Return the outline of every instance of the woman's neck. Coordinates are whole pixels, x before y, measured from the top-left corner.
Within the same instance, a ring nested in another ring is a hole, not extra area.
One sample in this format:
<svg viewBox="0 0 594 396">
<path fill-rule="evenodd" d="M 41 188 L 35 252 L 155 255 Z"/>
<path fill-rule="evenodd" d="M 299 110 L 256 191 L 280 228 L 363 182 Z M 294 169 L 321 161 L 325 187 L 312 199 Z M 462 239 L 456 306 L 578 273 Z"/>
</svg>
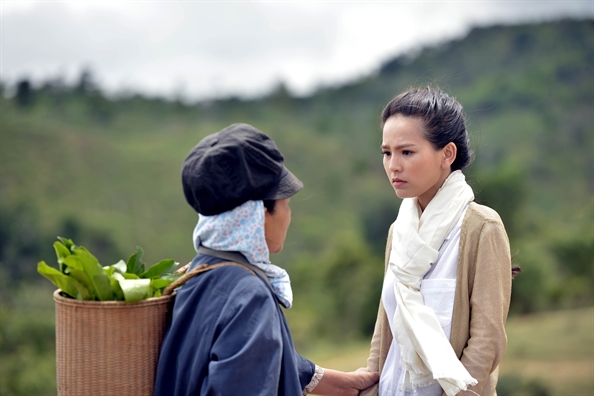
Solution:
<svg viewBox="0 0 594 396">
<path fill-rule="evenodd" d="M 437 183 L 431 188 L 423 194 L 417 197 L 417 201 L 422 213 L 424 211 L 431 201 L 439 191 L 445 182 L 445 181 L 452 173 L 450 169 L 442 173 Z"/>
</svg>

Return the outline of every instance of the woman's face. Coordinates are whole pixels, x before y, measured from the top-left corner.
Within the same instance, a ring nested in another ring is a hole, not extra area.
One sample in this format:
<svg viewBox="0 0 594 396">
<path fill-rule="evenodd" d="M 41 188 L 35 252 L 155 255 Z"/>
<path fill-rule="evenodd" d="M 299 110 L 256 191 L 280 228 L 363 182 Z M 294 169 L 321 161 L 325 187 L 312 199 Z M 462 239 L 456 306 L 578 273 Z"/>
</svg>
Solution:
<svg viewBox="0 0 594 396">
<path fill-rule="evenodd" d="M 389 118 L 384 125 L 382 147 L 384 169 L 398 197 L 403 198 L 409 198 L 418 197 L 422 211 L 435 195 L 451 171 L 450 166 L 455 158 L 456 148 L 455 143 L 450 143 L 441 149 L 435 149 L 431 143 L 424 137 L 422 130 L 422 122 L 420 118 L 397 115 Z"/>
<path fill-rule="evenodd" d="M 291 221 L 291 210 L 289 206 L 289 202 L 290 198 L 279 200 L 277 200 L 275 204 L 274 210 L 271 214 L 265 207 L 265 238 L 270 253 L 277 253 L 282 251 L 288 228 Z"/>
</svg>

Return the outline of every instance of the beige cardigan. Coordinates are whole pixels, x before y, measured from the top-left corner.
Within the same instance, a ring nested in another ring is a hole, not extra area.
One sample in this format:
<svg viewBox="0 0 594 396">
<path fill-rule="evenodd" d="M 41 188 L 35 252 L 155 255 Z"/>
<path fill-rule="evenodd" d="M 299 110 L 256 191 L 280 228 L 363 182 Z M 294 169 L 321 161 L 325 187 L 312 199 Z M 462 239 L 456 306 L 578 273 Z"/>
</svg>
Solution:
<svg viewBox="0 0 594 396">
<path fill-rule="evenodd" d="M 452 324 L 452 330 L 450 342 L 460 360 L 472 376 L 478 380 L 478 384 L 469 388 L 482 396 L 496 396 L 496 386 L 498 375 L 498 366 L 508 343 L 504 327 L 507 317 L 511 293 L 511 263 L 509 243 L 502 221 L 496 211 L 472 202 L 467 209 L 461 228 L 460 243 Z M 392 340 L 392 335 L 381 300 L 367 365 L 368 370 L 381 372 L 385 362 Z M 392 229 L 390 229 L 386 251 L 385 265 L 387 270 L 392 238 Z M 378 384 L 360 393 L 360 396 L 378 395 Z M 471 392 L 465 391 L 457 394 L 461 396 L 475 395 Z"/>
</svg>

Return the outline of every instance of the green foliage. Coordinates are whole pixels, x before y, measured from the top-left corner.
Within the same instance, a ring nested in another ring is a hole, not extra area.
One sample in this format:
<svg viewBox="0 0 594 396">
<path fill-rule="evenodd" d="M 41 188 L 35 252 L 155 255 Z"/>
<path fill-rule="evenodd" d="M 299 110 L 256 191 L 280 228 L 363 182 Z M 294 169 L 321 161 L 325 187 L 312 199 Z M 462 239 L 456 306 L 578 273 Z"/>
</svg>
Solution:
<svg viewBox="0 0 594 396">
<path fill-rule="evenodd" d="M 509 318 L 506 327 L 508 346 L 500 368 L 500 380 L 498 384 L 498 394 L 509 394 L 504 389 L 511 389 L 510 394 L 537 394 L 537 390 L 547 389 L 550 395 L 581 395 L 592 394 L 594 390 L 594 380 L 591 375 L 594 362 L 594 307 L 590 306 L 586 308 L 571 309 L 539 313 Z M 517 388 L 513 388 L 514 377 L 520 376 L 521 380 L 515 379 Z M 520 389 L 527 393 L 519 393 Z M 500 386 L 505 388 L 500 391 Z"/>
<path fill-rule="evenodd" d="M 47 395 L 56 394 L 55 328 L 52 290 L 49 284 L 35 282 L 12 289 L 12 301 L 3 300 L 0 310 L 0 354 L 3 358 L 0 367 L 0 395 Z"/>
<path fill-rule="evenodd" d="M 320 276 L 322 277 L 325 292 L 333 296 L 333 303 L 325 316 L 326 320 L 325 324 L 333 331 L 335 327 L 342 329 L 339 337 L 349 338 L 355 336 L 369 336 L 373 333 L 383 276 L 383 260 L 377 257 L 372 256 L 370 249 L 361 238 L 347 234 L 339 234 L 337 238 L 322 256 Z"/>
<path fill-rule="evenodd" d="M 548 361 L 557 361 L 561 360 L 574 361 L 594 359 L 594 307 L 590 307 L 574 309 L 545 312 L 510 318 L 506 327 L 509 340 L 508 347 L 506 351 L 505 358 L 521 360 L 530 358 L 535 360 Z"/>
<path fill-rule="evenodd" d="M 143 250 L 137 246 L 137 252 L 131 255 L 127 263 L 121 260 L 110 266 L 101 266 L 98 260 L 84 247 L 75 245 L 72 240 L 58 237 L 59 241 L 54 243 L 54 247 L 59 265 L 59 271 L 49 266 L 44 261 L 38 262 L 38 272 L 49 280 L 66 295 L 79 300 L 94 300 L 99 301 L 122 300 L 129 302 L 135 302 L 148 298 L 161 296 L 164 288 L 182 275 L 172 274 L 177 264 L 173 259 L 163 260 L 146 270 L 145 265 L 142 261 Z"/>
<path fill-rule="evenodd" d="M 45 248 L 41 242 L 42 238 L 37 221 L 39 215 L 36 210 L 31 208 L 29 204 L 23 203 L 9 210 L 1 210 L 5 209 L 0 205 L 0 264 L 5 276 L 13 282 L 19 282 L 24 279 L 32 279 L 35 275 L 35 267 L 24 265 L 9 265 L 9 263 L 22 263 L 35 260 L 46 255 L 51 254 L 51 243 L 48 243 Z"/>
<path fill-rule="evenodd" d="M 566 296 L 566 300 L 576 303 L 576 305 L 587 305 L 591 303 L 594 297 L 594 198 L 588 206 L 582 211 L 577 211 L 573 221 L 575 227 L 566 234 L 558 234 L 553 240 L 550 249 L 551 253 L 556 259 L 559 264 L 559 271 L 561 276 L 561 280 L 565 286 L 560 288 L 560 294 Z"/>
<path fill-rule="evenodd" d="M 594 281 L 594 269 L 592 265 L 594 257 L 594 228 L 592 225 L 594 221 L 594 199 L 586 212 L 579 214 L 577 221 L 578 223 L 573 235 L 561 235 L 552 247 L 553 252 L 555 256 L 563 266 L 563 272 L 571 276 L 583 277 L 590 281 Z"/>
<path fill-rule="evenodd" d="M 522 220 L 522 215 L 521 210 L 525 203 L 527 192 L 527 188 L 525 184 L 526 177 L 524 172 L 519 167 L 508 164 L 504 164 L 490 171 L 474 173 L 472 178 L 477 182 L 472 185 L 476 195 L 476 201 L 482 204 L 496 209 L 504 223 L 509 237 L 513 239 L 518 235 Z"/>
<path fill-rule="evenodd" d="M 373 254 L 367 242 L 360 235 L 345 231 L 336 231 L 334 236 L 322 252 L 317 255 L 301 254 L 291 270 L 291 280 L 295 295 L 295 306 L 286 313 L 291 325 L 292 333 L 297 345 L 305 349 L 310 340 L 318 338 L 330 339 L 334 342 L 345 342 L 354 338 L 370 337 L 373 332 L 382 285 L 384 268 L 383 259 L 378 255 Z"/>
<path fill-rule="evenodd" d="M 537 379 L 524 380 L 520 376 L 512 375 L 505 375 L 500 377 L 497 386 L 497 393 L 502 395 L 517 396 L 521 395 L 524 396 L 547 396 L 551 395 L 549 388 L 541 381 Z"/>
<path fill-rule="evenodd" d="M 542 310 L 553 305 L 559 304 L 559 299 L 555 296 L 555 292 L 558 288 L 558 280 L 550 276 L 551 272 L 555 271 L 555 264 L 545 252 L 541 251 L 541 246 L 537 243 L 523 244 L 523 249 L 519 251 L 517 256 L 514 261 L 521 264 L 522 273 L 513 280 L 512 289 L 512 299 L 514 302 L 510 308 L 511 313 L 528 313 Z"/>
</svg>

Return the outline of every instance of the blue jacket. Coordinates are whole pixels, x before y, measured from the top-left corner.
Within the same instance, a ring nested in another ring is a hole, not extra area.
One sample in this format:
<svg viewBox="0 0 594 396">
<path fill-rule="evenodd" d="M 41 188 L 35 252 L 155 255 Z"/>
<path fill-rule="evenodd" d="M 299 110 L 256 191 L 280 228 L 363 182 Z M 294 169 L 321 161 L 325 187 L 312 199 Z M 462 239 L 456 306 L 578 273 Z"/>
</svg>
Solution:
<svg viewBox="0 0 594 396">
<path fill-rule="evenodd" d="M 195 276 L 177 291 L 171 324 L 167 331 L 160 352 L 155 389 L 155 396 L 210 395 L 236 396 L 267 395 L 300 396 L 314 374 L 315 365 L 295 351 L 289 328 L 283 313 L 270 286 L 266 281 L 242 268 L 235 266 L 223 266 Z M 213 264 L 228 260 L 210 255 L 198 254 L 191 263 L 190 270 L 200 264 Z"/>
</svg>

